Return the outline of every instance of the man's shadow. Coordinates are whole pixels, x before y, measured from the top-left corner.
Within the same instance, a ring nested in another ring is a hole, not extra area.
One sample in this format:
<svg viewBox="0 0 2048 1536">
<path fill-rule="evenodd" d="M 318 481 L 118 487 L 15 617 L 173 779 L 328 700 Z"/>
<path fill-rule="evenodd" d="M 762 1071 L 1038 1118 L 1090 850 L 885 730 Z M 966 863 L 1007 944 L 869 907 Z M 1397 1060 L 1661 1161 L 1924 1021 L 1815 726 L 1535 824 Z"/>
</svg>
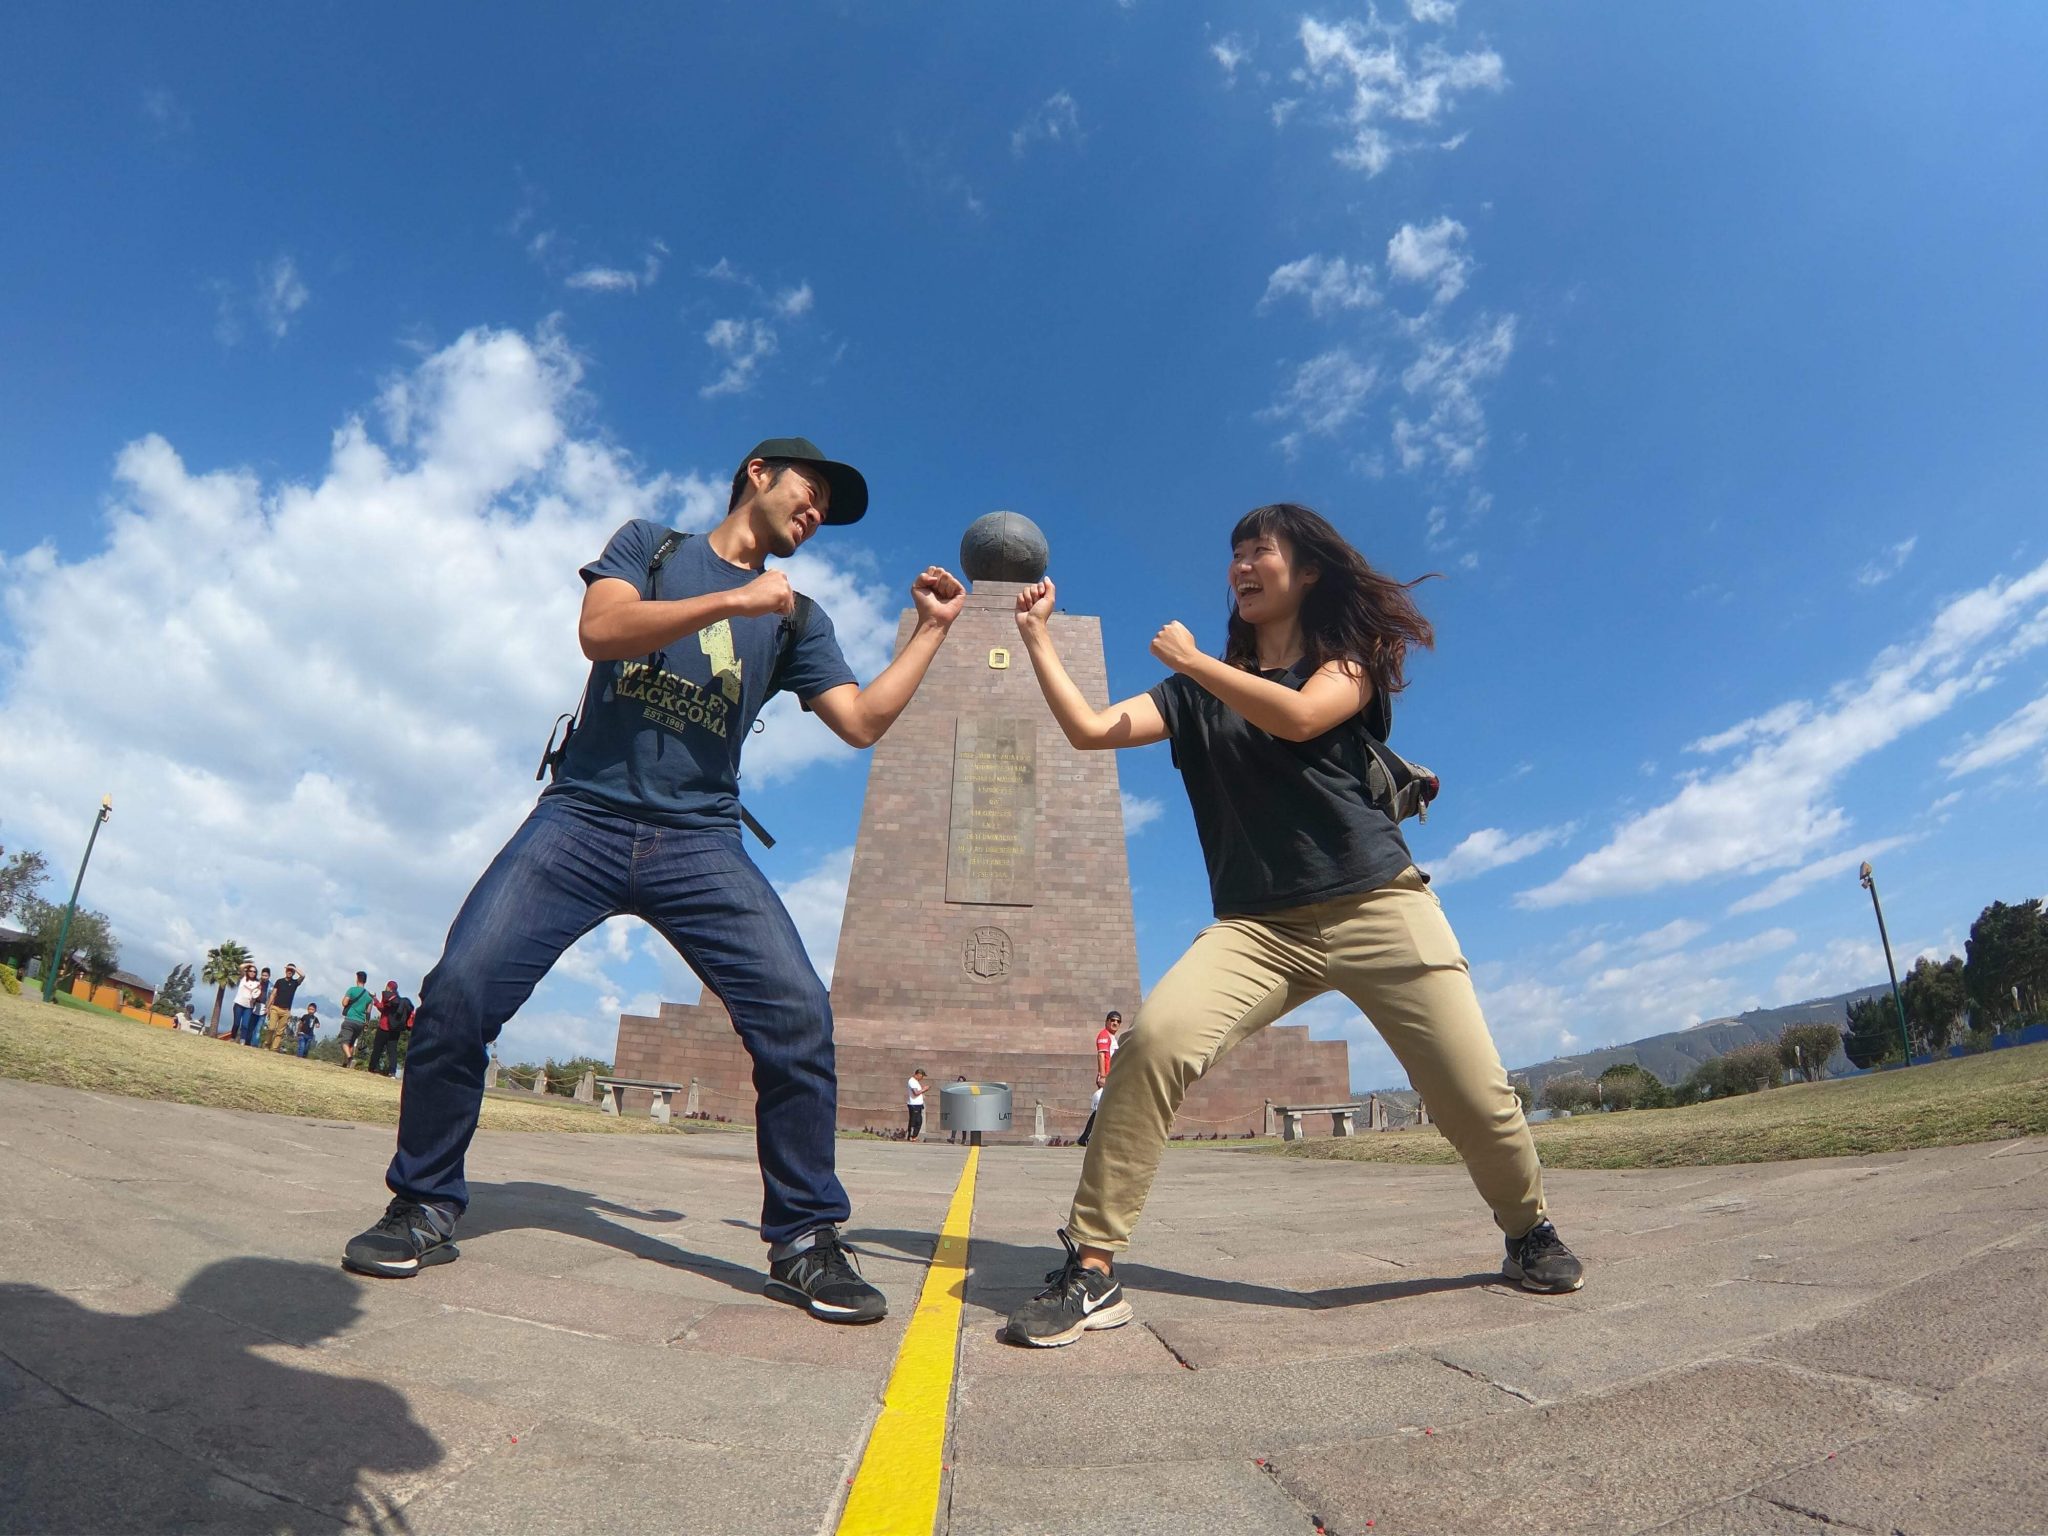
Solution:
<svg viewBox="0 0 2048 1536">
<path fill-rule="evenodd" d="M 620 1217 L 651 1224 L 679 1223 L 686 1219 L 684 1213 L 666 1209 L 642 1210 L 610 1201 L 595 1194 L 536 1181 L 470 1182 L 470 1204 L 457 1226 L 456 1243 L 497 1233 L 521 1230 L 547 1231 L 609 1247 L 630 1256 L 706 1277 L 758 1298 L 765 1271 L 687 1250 L 609 1218 Z"/>
<path fill-rule="evenodd" d="M 1140 1263 L 1118 1263 L 1117 1275 L 1134 1292 L 1174 1295 L 1246 1305 L 1297 1310 L 1327 1310 L 1508 1283 L 1498 1271 L 1407 1279 L 1304 1291 L 1189 1274 Z M 1049 1269 L 1057 1270 L 1064 1251 L 1051 1246 L 1029 1247 L 974 1237 L 968 1245 L 969 1293 L 977 1304 L 1004 1311 L 1046 1287 Z M 847 1231 L 849 1241 L 891 1250 L 909 1257 L 929 1259 L 935 1235 L 892 1229 L 861 1228 Z"/>
<path fill-rule="evenodd" d="M 379 1478 L 423 1472 L 443 1461 L 443 1446 L 414 1417 L 405 1396 L 387 1385 L 305 1369 L 253 1352 L 262 1345 L 312 1346 L 349 1328 L 361 1311 L 358 1282 L 330 1266 L 246 1256 L 215 1262 L 192 1276 L 169 1307 L 137 1317 L 99 1312 L 37 1285 L 0 1286 L 0 1531 L 47 1532 L 124 1529 L 200 1529 L 224 1532 L 330 1532 L 344 1523 L 388 1534 L 410 1531 L 398 1498 Z M 239 1323 L 218 1308 L 231 1299 L 235 1316 L 261 1319 Z"/>
</svg>

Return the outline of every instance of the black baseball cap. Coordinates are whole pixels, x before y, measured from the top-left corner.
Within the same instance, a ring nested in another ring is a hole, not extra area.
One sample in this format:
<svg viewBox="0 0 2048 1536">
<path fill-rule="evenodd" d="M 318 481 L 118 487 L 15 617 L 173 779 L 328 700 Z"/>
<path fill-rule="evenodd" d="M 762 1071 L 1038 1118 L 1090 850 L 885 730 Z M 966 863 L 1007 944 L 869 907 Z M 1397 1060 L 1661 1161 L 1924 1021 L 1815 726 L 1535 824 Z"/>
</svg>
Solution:
<svg viewBox="0 0 2048 1536">
<path fill-rule="evenodd" d="M 743 458 L 741 467 L 755 459 L 796 461 L 815 467 L 824 475 L 830 488 L 830 505 L 823 522 L 829 525 L 848 525 L 860 520 L 867 509 L 869 496 L 867 484 L 862 474 L 850 465 L 827 459 L 811 440 L 800 437 L 763 439 Z"/>
</svg>

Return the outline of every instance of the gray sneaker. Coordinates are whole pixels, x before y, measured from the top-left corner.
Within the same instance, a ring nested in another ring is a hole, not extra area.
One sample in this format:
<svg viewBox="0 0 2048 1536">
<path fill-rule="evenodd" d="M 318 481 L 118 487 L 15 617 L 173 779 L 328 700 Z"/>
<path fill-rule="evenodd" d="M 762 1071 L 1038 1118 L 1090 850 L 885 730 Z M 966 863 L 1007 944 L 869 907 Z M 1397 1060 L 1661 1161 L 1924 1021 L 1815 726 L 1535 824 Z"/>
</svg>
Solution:
<svg viewBox="0 0 2048 1536">
<path fill-rule="evenodd" d="M 1065 1263 L 1047 1276 L 1049 1287 L 1016 1309 L 1008 1319 L 1004 1336 L 1008 1342 L 1031 1347 L 1059 1347 L 1075 1341 L 1086 1331 L 1116 1328 L 1129 1322 L 1134 1314 L 1115 1276 L 1082 1265 L 1077 1247 L 1063 1228 L 1058 1235 L 1068 1254 Z"/>
<path fill-rule="evenodd" d="M 345 1268 L 358 1274 L 386 1278 L 409 1278 L 423 1268 L 452 1261 L 460 1255 L 452 1240 L 454 1218 L 450 1213 L 399 1197 L 391 1200 L 381 1220 L 346 1243 L 342 1262 Z"/>
<path fill-rule="evenodd" d="M 1554 1294 L 1574 1292 L 1583 1286 L 1584 1276 L 1582 1263 L 1562 1242 L 1552 1224 L 1545 1218 L 1523 1238 L 1507 1238 L 1503 1272 L 1505 1277 L 1519 1282 L 1521 1288 L 1532 1292 Z"/>
</svg>

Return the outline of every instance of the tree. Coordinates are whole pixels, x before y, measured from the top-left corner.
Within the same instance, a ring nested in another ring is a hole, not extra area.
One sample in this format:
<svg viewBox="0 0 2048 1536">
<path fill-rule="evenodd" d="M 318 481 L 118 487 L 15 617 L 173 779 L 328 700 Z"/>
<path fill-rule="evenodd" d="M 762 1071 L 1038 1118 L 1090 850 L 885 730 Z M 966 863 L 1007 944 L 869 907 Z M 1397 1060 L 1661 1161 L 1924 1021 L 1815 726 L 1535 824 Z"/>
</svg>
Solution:
<svg viewBox="0 0 2048 1536">
<path fill-rule="evenodd" d="M 1978 1022 L 1993 1025 L 2038 1017 L 2048 996 L 2048 914 L 2037 897 L 2015 906 L 1996 901 L 1987 906 L 1972 925 L 1966 947 L 1966 990 L 1973 1015 Z"/>
<path fill-rule="evenodd" d="M 150 1009 L 151 1013 L 174 1014 L 189 1003 L 193 985 L 193 969 L 188 963 L 174 966 L 157 992 Z"/>
<path fill-rule="evenodd" d="M 1724 1091 L 1730 1094 L 1741 1094 L 1779 1086 L 1782 1080 L 1777 1043 L 1764 1041 L 1736 1047 L 1721 1056 Z"/>
<path fill-rule="evenodd" d="M 1848 1004 L 1848 1028 L 1842 1035 L 1843 1050 L 1852 1064 L 1865 1070 L 1877 1067 L 1889 1059 L 1903 1056 L 1897 1009 L 1889 993 L 1881 996 L 1859 1000 Z"/>
<path fill-rule="evenodd" d="M 48 873 L 47 861 L 42 853 L 31 850 L 20 850 L 0 864 L 0 918 L 6 918 L 24 899 L 33 897 Z"/>
<path fill-rule="evenodd" d="M 54 955 L 66 908 L 31 895 L 18 903 L 18 914 L 24 931 L 30 936 L 34 952 L 56 966 L 56 975 L 60 984 L 82 973 L 101 981 L 118 967 L 119 946 L 112 933 L 110 922 L 106 914 L 81 907 L 74 912 L 66 940 L 67 954 L 60 959 Z"/>
<path fill-rule="evenodd" d="M 1596 1090 L 1592 1082 L 1581 1074 L 1573 1073 L 1550 1078 L 1543 1086 L 1541 1096 L 1542 1106 L 1555 1112 L 1571 1112 L 1585 1109 L 1596 1102 Z"/>
<path fill-rule="evenodd" d="M 612 1063 L 592 1056 L 580 1056 L 559 1063 L 551 1058 L 546 1065 L 551 1093 L 573 1098 L 576 1087 L 586 1070 L 593 1070 L 599 1078 L 611 1076 L 613 1072 Z"/>
<path fill-rule="evenodd" d="M 82 946 L 83 952 L 80 967 L 95 988 L 105 985 L 119 967 L 119 944 L 102 914 L 94 914 L 101 919 L 96 932 L 89 932 Z M 86 915 L 81 911 L 73 919 L 73 938 L 76 939 L 78 918 Z"/>
<path fill-rule="evenodd" d="M 209 1033 L 217 1033 L 226 985 L 238 984 L 242 968 L 250 958 L 250 952 L 237 941 L 229 940 L 209 949 L 201 975 L 203 982 L 216 985 L 216 995 L 209 1026 Z"/>
<path fill-rule="evenodd" d="M 1932 1055 L 1945 1050 L 1968 1002 L 1963 959 L 1953 956 L 1939 964 L 1923 956 L 1901 983 L 1901 999 L 1916 1051 Z"/>
<path fill-rule="evenodd" d="M 1843 1035 L 1834 1025 L 1826 1023 L 1789 1025 L 1781 1034 L 1777 1043 L 1778 1060 L 1783 1067 L 1800 1072 L 1806 1082 L 1815 1082 L 1823 1076 L 1827 1062 L 1843 1047 Z"/>
<path fill-rule="evenodd" d="M 1671 1102 L 1670 1090 L 1653 1074 L 1637 1063 L 1623 1062 L 1608 1067 L 1599 1076 L 1599 1102 L 1614 1110 L 1667 1107 Z"/>
</svg>

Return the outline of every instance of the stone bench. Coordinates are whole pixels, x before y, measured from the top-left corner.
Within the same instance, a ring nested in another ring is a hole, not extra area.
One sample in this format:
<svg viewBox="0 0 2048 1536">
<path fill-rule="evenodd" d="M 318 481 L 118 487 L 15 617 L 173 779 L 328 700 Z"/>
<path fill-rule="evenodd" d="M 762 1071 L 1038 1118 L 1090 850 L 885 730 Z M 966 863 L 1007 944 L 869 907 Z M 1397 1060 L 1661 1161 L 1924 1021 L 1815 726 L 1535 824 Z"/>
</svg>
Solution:
<svg viewBox="0 0 2048 1536">
<path fill-rule="evenodd" d="M 1366 1107 L 1362 1102 L 1316 1105 L 1273 1105 L 1273 1113 L 1281 1119 L 1283 1141 L 1294 1141 L 1304 1139 L 1303 1117 L 1311 1114 L 1326 1113 L 1331 1115 L 1333 1136 L 1344 1137 L 1353 1135 L 1355 1131 L 1354 1116 Z"/>
<path fill-rule="evenodd" d="M 684 1090 L 684 1084 L 620 1078 L 596 1078 L 596 1085 L 601 1094 L 600 1107 L 604 1114 L 617 1115 L 622 1114 L 624 1092 L 628 1089 L 648 1089 L 653 1095 L 649 1116 L 663 1125 L 672 1122 L 672 1095 Z"/>
</svg>

